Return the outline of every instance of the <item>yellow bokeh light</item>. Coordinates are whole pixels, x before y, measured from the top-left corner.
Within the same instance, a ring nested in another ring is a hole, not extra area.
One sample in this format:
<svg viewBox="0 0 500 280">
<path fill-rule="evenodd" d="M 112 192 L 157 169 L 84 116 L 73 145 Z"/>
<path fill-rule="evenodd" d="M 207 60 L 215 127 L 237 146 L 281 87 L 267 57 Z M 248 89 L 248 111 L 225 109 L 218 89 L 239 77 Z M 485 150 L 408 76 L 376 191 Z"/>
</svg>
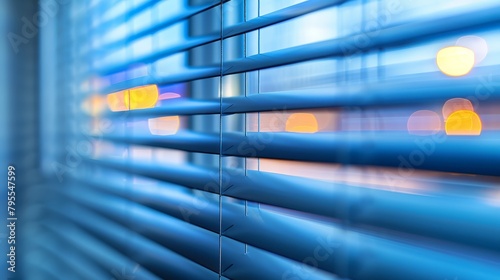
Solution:
<svg viewBox="0 0 500 280">
<path fill-rule="evenodd" d="M 156 85 L 147 85 L 113 93 L 107 94 L 107 100 L 108 106 L 111 111 L 122 111 L 140 109 L 151 108 L 155 106 L 158 100 L 159 94 L 158 89 Z"/>
<path fill-rule="evenodd" d="M 442 110 L 443 118 L 446 119 L 454 112 L 461 110 L 475 111 L 474 110 L 472 103 L 468 99 L 460 98 L 454 98 L 446 101 L 442 108 Z"/>
<path fill-rule="evenodd" d="M 305 133 L 314 133 L 318 131 L 318 123 L 316 118 L 314 114 L 308 113 L 294 113 L 288 117 L 286 124 L 286 131 L 290 132 Z"/>
<path fill-rule="evenodd" d="M 435 134 L 441 130 L 441 120 L 439 116 L 436 112 L 428 110 L 420 110 L 413 113 L 408 120 L 407 124 L 407 128 L 409 133 L 415 135 L 430 135 Z"/>
<path fill-rule="evenodd" d="M 469 110 L 460 110 L 453 113 L 447 118 L 445 126 L 446 134 L 449 135 L 480 135 L 482 130 L 482 125 L 480 117 L 474 112 Z"/>
<path fill-rule="evenodd" d="M 179 116 L 166 116 L 168 117 L 153 118 L 148 120 L 148 126 L 151 133 L 151 134 L 156 135 L 171 135 L 176 134 L 179 129 L 180 125 L 180 120 Z"/>
<path fill-rule="evenodd" d="M 458 46 L 453 46 L 441 49 L 437 54 L 436 61 L 438 67 L 445 75 L 452 76 L 456 77 L 465 75 L 469 73 L 473 67 L 475 63 L 475 56 L 473 51 L 467 48 Z"/>
<path fill-rule="evenodd" d="M 130 89 L 124 93 L 124 99 L 126 107 L 132 110 L 138 109 L 151 108 L 155 106 L 158 99 L 159 94 L 158 89 L 156 85 L 146 85 L 148 86 L 143 86 Z"/>
</svg>

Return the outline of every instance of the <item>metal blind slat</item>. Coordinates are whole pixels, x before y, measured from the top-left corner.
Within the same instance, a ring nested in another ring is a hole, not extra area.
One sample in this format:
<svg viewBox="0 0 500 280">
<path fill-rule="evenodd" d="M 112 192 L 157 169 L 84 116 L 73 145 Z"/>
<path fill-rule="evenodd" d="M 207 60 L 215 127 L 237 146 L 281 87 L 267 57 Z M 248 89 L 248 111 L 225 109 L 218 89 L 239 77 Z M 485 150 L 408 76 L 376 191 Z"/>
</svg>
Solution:
<svg viewBox="0 0 500 280">
<path fill-rule="evenodd" d="M 149 260 L 141 265 L 164 279 L 173 277 L 180 279 L 184 277 L 191 279 L 217 279 L 218 275 L 211 271 L 187 259 L 176 253 L 162 247 L 148 239 L 138 234 L 87 209 L 76 205 L 73 205 L 64 211 L 56 207 L 52 207 L 52 211 L 67 218 L 72 220 L 98 236 L 103 241 L 111 245 L 122 249 L 122 253 L 127 254 L 130 247 L 137 248 L 141 248 L 131 256 L 134 260 L 139 262 L 144 259 Z M 125 238 L 117 238 L 117 233 L 122 234 Z M 79 219 L 75 219 L 78 215 Z"/>
</svg>

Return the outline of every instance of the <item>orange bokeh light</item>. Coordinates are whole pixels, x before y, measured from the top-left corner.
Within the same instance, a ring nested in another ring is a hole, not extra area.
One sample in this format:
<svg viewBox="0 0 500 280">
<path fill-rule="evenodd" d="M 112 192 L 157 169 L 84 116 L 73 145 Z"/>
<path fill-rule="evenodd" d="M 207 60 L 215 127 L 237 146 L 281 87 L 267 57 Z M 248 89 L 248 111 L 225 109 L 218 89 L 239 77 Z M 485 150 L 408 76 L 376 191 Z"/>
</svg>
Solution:
<svg viewBox="0 0 500 280">
<path fill-rule="evenodd" d="M 104 96 L 96 95 L 92 95 L 85 99 L 81 106 L 82 110 L 89 115 L 93 116 L 97 116 L 101 114 L 106 108 L 106 99 Z"/>
<path fill-rule="evenodd" d="M 314 133 L 318 131 L 318 123 L 316 118 L 314 114 L 308 113 L 294 113 L 288 117 L 286 124 L 286 131 L 290 132 L 303 133 Z"/>
<path fill-rule="evenodd" d="M 128 110 L 127 106 L 125 104 L 124 99 L 124 95 L 125 91 L 121 91 L 113 93 L 107 95 L 107 103 L 110 110 L 115 112 L 116 111 L 124 111 Z"/>
<path fill-rule="evenodd" d="M 447 135 L 480 135 L 482 130 L 482 125 L 480 117 L 474 112 L 469 110 L 458 110 L 450 115 L 446 120 L 445 129 Z"/>
<path fill-rule="evenodd" d="M 179 116 L 166 116 L 168 117 L 153 118 L 148 120 L 148 126 L 151 134 L 156 135 L 171 135 L 176 134 L 179 129 L 180 125 L 180 120 Z"/>
</svg>

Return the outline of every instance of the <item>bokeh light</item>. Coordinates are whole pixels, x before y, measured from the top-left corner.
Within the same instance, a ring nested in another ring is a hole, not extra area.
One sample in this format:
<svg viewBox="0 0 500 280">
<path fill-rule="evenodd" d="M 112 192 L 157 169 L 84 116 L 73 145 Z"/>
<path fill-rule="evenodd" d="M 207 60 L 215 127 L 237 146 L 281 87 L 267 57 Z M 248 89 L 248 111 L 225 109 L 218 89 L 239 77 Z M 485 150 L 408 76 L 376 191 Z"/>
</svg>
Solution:
<svg viewBox="0 0 500 280">
<path fill-rule="evenodd" d="M 441 119 L 437 113 L 433 111 L 427 110 L 420 110 L 413 113 L 408 119 L 407 125 L 408 133 L 415 135 L 430 135 L 438 133 L 442 127 L 441 123 Z"/>
<path fill-rule="evenodd" d="M 174 99 L 182 97 L 181 96 L 180 94 L 173 92 L 167 92 L 159 95 L 157 104 L 156 105 L 157 107 L 168 106 L 169 102 L 170 99 Z"/>
<path fill-rule="evenodd" d="M 475 59 L 474 52 L 470 49 L 464 47 L 456 46 L 442 48 L 437 54 L 436 61 L 438 67 L 445 75 L 452 76 L 456 77 L 465 75 L 469 73 L 473 67 L 475 63 Z"/>
<path fill-rule="evenodd" d="M 152 118 L 148 120 L 148 125 L 150 133 L 154 135 L 171 135 L 176 134 L 179 129 L 180 125 L 180 116 L 165 116 L 167 117 Z M 173 99 L 181 97 L 178 93 L 172 92 L 166 92 L 158 95 L 158 101 L 156 105 L 158 107 L 160 107 L 167 104 L 163 104 L 161 103 L 167 101 L 165 100 Z"/>
<path fill-rule="evenodd" d="M 442 122 L 440 116 L 436 112 L 428 110 L 420 110 L 413 113 L 409 118 L 407 122 L 407 129 L 410 134 L 417 135 L 430 135 L 435 134 L 442 129 Z"/>
<path fill-rule="evenodd" d="M 446 101 L 442 108 L 443 119 L 444 117 L 445 121 L 452 113 L 461 110 L 475 111 L 474 110 L 472 103 L 467 99 L 461 98 L 454 98 L 447 101 Z"/>
<path fill-rule="evenodd" d="M 467 48 L 473 51 L 475 56 L 475 64 L 477 64 L 484 60 L 488 53 L 488 45 L 485 39 L 482 38 L 478 36 L 474 36 L 470 35 L 469 36 L 465 36 L 461 37 L 457 40 L 456 45 L 459 46 Z"/>
<path fill-rule="evenodd" d="M 157 101 L 158 101 L 158 97 L 159 93 L 157 85 L 146 85 L 148 86 L 143 86 L 130 89 L 124 93 L 124 99 L 126 107 L 132 110 L 138 109 L 151 108 L 155 106 Z"/>
<path fill-rule="evenodd" d="M 482 130 L 482 125 L 480 117 L 476 113 L 472 111 L 466 110 L 460 110 L 453 113 L 447 118 L 445 126 L 446 134 L 449 135 L 480 135 Z"/>
<path fill-rule="evenodd" d="M 126 91 L 121 91 L 113 93 L 107 95 L 107 104 L 110 110 L 115 112 L 118 111 L 124 111 L 128 110 L 124 100 L 124 96 Z"/>
<path fill-rule="evenodd" d="M 179 116 L 166 116 L 168 117 L 153 118 L 148 120 L 148 126 L 151 134 L 156 135 L 171 135 L 176 134 L 179 129 L 180 125 L 180 120 Z"/>
<path fill-rule="evenodd" d="M 181 96 L 180 94 L 173 92 L 165 92 L 167 93 L 163 93 L 159 95 L 158 100 L 165 100 L 169 99 L 180 98 Z"/>
<path fill-rule="evenodd" d="M 158 100 L 159 94 L 158 89 L 156 85 L 146 85 L 148 86 L 143 86 L 129 89 L 127 90 L 111 93 L 107 95 L 107 100 L 108 106 L 111 111 L 122 111 L 140 109 L 151 108 L 155 106 Z"/>
<path fill-rule="evenodd" d="M 294 113 L 288 117 L 286 124 L 286 131 L 290 132 L 303 133 L 314 133 L 318 131 L 318 123 L 316 118 L 314 114 L 308 113 Z"/>
<path fill-rule="evenodd" d="M 106 108 L 106 99 L 104 96 L 96 95 L 91 95 L 86 99 L 82 102 L 81 107 L 82 111 L 89 115 L 94 116 L 94 117 L 100 115 Z"/>
</svg>

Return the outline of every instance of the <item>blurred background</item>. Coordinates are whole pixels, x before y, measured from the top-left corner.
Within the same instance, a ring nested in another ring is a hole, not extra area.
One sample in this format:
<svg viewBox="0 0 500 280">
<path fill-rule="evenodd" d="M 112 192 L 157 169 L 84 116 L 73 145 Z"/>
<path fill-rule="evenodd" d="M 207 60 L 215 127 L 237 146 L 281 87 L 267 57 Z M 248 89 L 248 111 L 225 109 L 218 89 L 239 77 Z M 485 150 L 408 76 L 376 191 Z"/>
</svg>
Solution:
<svg viewBox="0 0 500 280">
<path fill-rule="evenodd" d="M 0 212 L 6 226 L 17 217 L 15 230 L 1 225 L 1 279 L 189 279 L 337 279 L 370 280 L 378 279 L 497 280 L 500 275 L 500 56 L 500 2 L 493 0 L 221 0 L 6 0 L 0 2 L 0 28 L 3 38 L 0 48 L 0 135 L 2 180 Z M 8 270 L 12 265 L 11 245 L 15 245 L 15 273 Z"/>
</svg>

